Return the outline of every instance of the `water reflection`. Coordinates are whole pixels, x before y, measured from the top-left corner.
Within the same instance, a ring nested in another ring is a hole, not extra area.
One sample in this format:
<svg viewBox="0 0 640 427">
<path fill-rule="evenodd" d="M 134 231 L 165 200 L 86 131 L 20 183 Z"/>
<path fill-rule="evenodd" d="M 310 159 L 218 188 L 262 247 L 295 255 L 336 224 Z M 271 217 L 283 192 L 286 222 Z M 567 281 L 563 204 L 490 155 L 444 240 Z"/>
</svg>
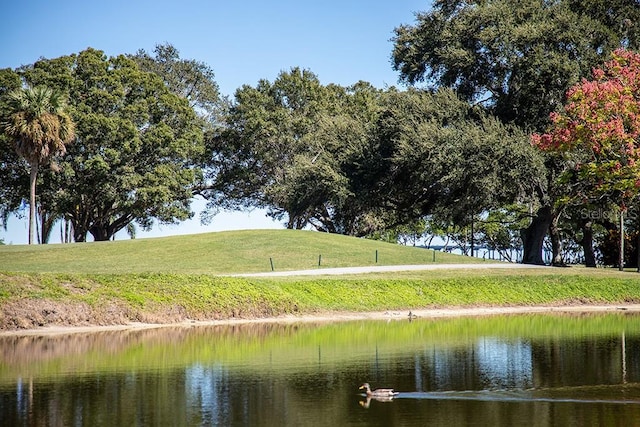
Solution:
<svg viewBox="0 0 640 427">
<path fill-rule="evenodd" d="M 328 324 L 282 324 L 179 328 L 41 337 L 4 337 L 0 339 L 0 417 L 2 425 L 299 425 L 519 425 L 640 425 L 640 317 L 628 315 L 560 316 L 540 315 L 430 320 L 416 319 L 411 322 L 359 322 Z M 365 399 L 357 388 L 363 381 L 402 392 L 391 401 Z"/>
<path fill-rule="evenodd" d="M 372 398 L 368 397 L 361 402 L 361 406 L 369 408 L 371 401 L 386 402 L 390 402 L 395 399 L 415 399 L 438 400 L 460 400 L 483 401 L 522 402 L 576 403 L 587 404 L 599 403 L 614 404 L 627 404 L 640 405 L 640 400 L 605 398 L 595 398 L 563 397 L 556 394 L 555 397 L 543 395 L 548 391 L 542 390 L 505 390 L 453 391 L 431 392 L 409 392 L 401 393 L 392 398 Z M 564 389 L 563 392 L 568 396 L 575 394 L 579 390 L 571 389 Z M 548 393 L 552 395 L 555 393 Z"/>
</svg>

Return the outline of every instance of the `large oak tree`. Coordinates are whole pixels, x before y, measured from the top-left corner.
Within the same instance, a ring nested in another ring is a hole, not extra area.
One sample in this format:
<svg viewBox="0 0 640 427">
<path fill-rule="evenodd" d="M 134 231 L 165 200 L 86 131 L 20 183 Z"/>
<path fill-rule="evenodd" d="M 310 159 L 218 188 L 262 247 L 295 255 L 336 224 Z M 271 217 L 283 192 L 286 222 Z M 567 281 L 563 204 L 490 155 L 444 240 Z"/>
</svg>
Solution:
<svg viewBox="0 0 640 427">
<path fill-rule="evenodd" d="M 545 1 L 531 0 L 499 0 L 481 1 L 437 0 L 430 11 L 416 14 L 416 24 L 400 26 L 395 30 L 393 64 L 404 81 L 411 84 L 424 83 L 431 87 L 451 87 L 467 100 L 480 104 L 504 122 L 513 123 L 528 131 L 543 131 L 549 123 L 548 115 L 562 105 L 566 89 L 602 62 L 608 53 L 622 44 L 633 48 L 640 45 L 640 9 L 635 0 L 600 1 L 586 2 L 574 0 Z M 522 234 L 526 263 L 542 263 L 543 238 L 558 217 L 553 205 L 559 190 L 552 187 L 556 176 L 564 168 L 548 158 L 547 180 L 539 180 L 531 205 L 536 211 L 529 226 Z"/>
<path fill-rule="evenodd" d="M 43 59 L 20 70 L 22 77 L 31 84 L 43 84 L 69 94 L 71 114 L 76 124 L 77 139 L 59 162 L 60 174 L 47 180 L 56 190 L 50 192 L 51 200 L 44 201 L 72 223 L 75 241 L 84 241 L 89 232 L 95 240 L 107 240 L 120 230 L 135 222 L 146 228 L 151 227 L 155 219 L 168 224 L 191 217 L 190 204 L 194 184 L 199 181 L 201 174 L 198 164 L 204 151 L 202 126 L 188 100 L 171 92 L 161 77 L 154 73 L 142 71 L 136 61 L 125 56 L 108 57 L 98 50 L 88 49 L 77 54 L 51 59 Z"/>
<path fill-rule="evenodd" d="M 315 74 L 308 70 L 294 68 L 281 74 L 272 82 L 262 79 L 255 87 L 245 85 L 238 89 L 223 125 L 209 140 L 208 145 L 212 154 L 208 189 L 202 193 L 209 199 L 209 205 L 212 215 L 218 208 L 237 209 L 257 207 L 267 209 L 270 216 L 285 221 L 288 228 L 302 228 L 313 222 L 320 228 L 333 228 L 327 215 L 337 197 L 343 194 L 344 181 L 337 169 L 336 153 L 343 142 L 332 139 L 333 120 L 342 107 L 346 93 L 344 89 L 335 85 L 323 86 Z"/>
<path fill-rule="evenodd" d="M 321 85 L 314 74 L 297 68 L 280 74 L 274 82 L 260 81 L 256 87 L 244 86 L 238 90 L 225 125 L 210 143 L 214 153 L 209 198 L 214 207 L 242 208 L 253 207 L 267 208 L 273 217 L 286 220 L 288 228 L 299 228 L 311 225 L 318 230 L 362 236 L 414 222 L 435 213 L 448 222 L 467 223 L 480 212 L 514 200 L 531 191 L 535 179 L 522 179 L 524 175 L 538 175 L 539 164 L 525 134 L 513 126 L 505 125 L 459 98 L 450 90 L 432 92 L 419 90 L 377 90 L 363 81 L 349 88 Z"/>
</svg>

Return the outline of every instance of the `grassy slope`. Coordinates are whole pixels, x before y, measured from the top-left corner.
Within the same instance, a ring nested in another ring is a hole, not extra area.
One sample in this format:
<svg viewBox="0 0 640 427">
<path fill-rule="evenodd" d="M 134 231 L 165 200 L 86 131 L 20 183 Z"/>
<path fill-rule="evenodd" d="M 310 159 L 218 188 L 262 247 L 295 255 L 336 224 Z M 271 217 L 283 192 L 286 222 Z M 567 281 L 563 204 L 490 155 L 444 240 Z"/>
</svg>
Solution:
<svg viewBox="0 0 640 427">
<path fill-rule="evenodd" d="M 0 246 L 0 271 L 98 273 L 139 273 L 143 272 L 216 274 L 262 272 L 271 270 L 270 257 L 276 270 L 290 270 L 318 268 L 318 258 L 322 255 L 322 267 L 336 267 L 374 265 L 377 250 L 379 265 L 412 264 L 421 264 L 433 262 L 433 251 L 357 238 L 306 231 L 282 230 L 247 230 L 147 239 L 62 245 L 38 245 Z M 481 260 L 437 252 L 436 263 L 448 263 L 481 262 Z"/>
<path fill-rule="evenodd" d="M 372 241 L 303 231 L 272 230 L 216 233 L 181 237 L 73 245 L 0 247 L 0 329 L 26 328 L 51 324 L 115 324 L 133 321 L 168 322 L 189 319 L 207 319 L 311 313 L 322 311 L 367 311 L 449 306 L 562 304 L 573 303 L 619 303 L 640 301 L 640 275 L 603 269 L 589 270 L 580 268 L 536 270 L 460 270 L 373 274 L 341 277 L 245 278 L 221 277 L 220 273 L 270 271 L 269 257 L 273 258 L 277 270 L 317 268 L 318 254 L 322 255 L 323 267 L 375 264 L 375 250 L 378 250 L 379 264 L 412 264 L 433 262 L 433 252 Z M 467 258 L 438 253 L 437 262 L 480 261 Z"/>
</svg>

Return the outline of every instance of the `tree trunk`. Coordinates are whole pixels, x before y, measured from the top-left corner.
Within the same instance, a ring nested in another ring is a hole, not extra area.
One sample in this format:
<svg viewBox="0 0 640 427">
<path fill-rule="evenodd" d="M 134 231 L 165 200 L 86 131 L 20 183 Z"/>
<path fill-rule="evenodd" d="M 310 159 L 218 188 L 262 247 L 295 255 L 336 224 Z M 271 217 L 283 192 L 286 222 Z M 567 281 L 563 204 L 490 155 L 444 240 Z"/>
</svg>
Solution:
<svg viewBox="0 0 640 427">
<path fill-rule="evenodd" d="M 129 225 L 133 220 L 133 214 L 127 214 L 115 219 L 106 217 L 100 222 L 95 222 L 89 227 L 88 231 L 93 237 L 95 241 L 107 241 L 112 239 L 116 233 Z"/>
<path fill-rule="evenodd" d="M 54 223 L 55 225 L 56 217 L 45 210 L 41 203 L 39 211 L 41 235 L 41 244 L 48 244 L 50 239 Z"/>
<path fill-rule="evenodd" d="M 96 241 L 109 241 L 111 238 L 113 234 L 108 229 L 108 227 L 104 226 L 98 226 L 94 225 L 89 229 L 89 233 L 93 236 L 95 242 Z"/>
<path fill-rule="evenodd" d="M 552 260 L 551 264 L 554 266 L 566 266 L 562 258 L 562 242 L 560 234 L 560 230 L 558 226 L 559 215 L 553 215 L 552 219 L 550 223 L 549 232 L 551 240 L 552 250 Z"/>
<path fill-rule="evenodd" d="M 637 236 L 636 250 L 637 254 L 637 272 L 639 272 L 640 274 L 640 233 L 638 233 Z"/>
<path fill-rule="evenodd" d="M 619 271 L 624 271 L 624 240 L 625 236 L 624 223 L 624 212 L 621 208 L 620 212 L 619 225 L 620 234 L 619 249 L 619 257 L 618 259 Z"/>
<path fill-rule="evenodd" d="M 470 251 L 471 257 L 474 257 L 474 230 L 474 220 L 472 217 L 470 227 L 471 227 L 470 240 Z"/>
<path fill-rule="evenodd" d="M 36 186 L 38 167 L 38 162 L 33 162 L 30 166 L 30 201 L 29 220 L 28 233 L 29 231 L 28 240 L 28 244 L 32 245 L 34 235 L 35 227 L 34 223 L 35 219 L 36 209 Z"/>
<path fill-rule="evenodd" d="M 72 222 L 67 219 L 63 219 L 62 221 L 61 228 L 61 242 L 64 243 L 70 243 L 72 240 L 72 231 L 73 231 L 71 223 Z"/>
<path fill-rule="evenodd" d="M 83 231 L 79 229 L 74 225 L 73 228 L 73 237 L 75 242 L 85 242 L 86 240 L 86 230 L 84 233 Z"/>
<path fill-rule="evenodd" d="M 521 236 L 523 243 L 523 253 L 522 264 L 531 264 L 544 265 L 542 254 L 544 239 L 549 229 L 552 219 L 551 206 L 543 206 L 538 210 L 529 227 L 521 230 Z"/>
<path fill-rule="evenodd" d="M 585 258 L 585 267 L 595 268 L 596 264 L 595 253 L 593 247 L 593 231 L 592 227 L 593 225 L 591 221 L 587 221 L 581 226 L 583 237 L 580 243 L 582 246 Z"/>
<path fill-rule="evenodd" d="M 73 235 L 73 231 L 74 231 L 72 222 L 68 220 L 67 219 L 65 227 L 67 238 L 66 243 L 70 243 L 74 241 L 72 239 Z"/>
</svg>

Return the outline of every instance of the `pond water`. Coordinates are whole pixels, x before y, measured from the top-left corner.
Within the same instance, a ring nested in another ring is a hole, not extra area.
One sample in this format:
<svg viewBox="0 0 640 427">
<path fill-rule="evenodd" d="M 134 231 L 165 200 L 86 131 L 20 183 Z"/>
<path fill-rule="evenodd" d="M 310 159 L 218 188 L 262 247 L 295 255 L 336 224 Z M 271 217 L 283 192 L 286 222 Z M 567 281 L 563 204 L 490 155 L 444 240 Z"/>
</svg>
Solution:
<svg viewBox="0 0 640 427">
<path fill-rule="evenodd" d="M 190 426 L 213 425 L 236 426 L 506 426 L 640 426 L 640 316 L 618 313 L 591 315 L 526 315 L 392 321 L 364 321 L 322 324 L 250 324 L 239 326 L 198 326 L 54 336 L 0 337 L 0 426 Z M 366 399 L 357 388 L 365 380 L 374 387 L 392 387 L 401 393 L 389 402 Z"/>
</svg>

